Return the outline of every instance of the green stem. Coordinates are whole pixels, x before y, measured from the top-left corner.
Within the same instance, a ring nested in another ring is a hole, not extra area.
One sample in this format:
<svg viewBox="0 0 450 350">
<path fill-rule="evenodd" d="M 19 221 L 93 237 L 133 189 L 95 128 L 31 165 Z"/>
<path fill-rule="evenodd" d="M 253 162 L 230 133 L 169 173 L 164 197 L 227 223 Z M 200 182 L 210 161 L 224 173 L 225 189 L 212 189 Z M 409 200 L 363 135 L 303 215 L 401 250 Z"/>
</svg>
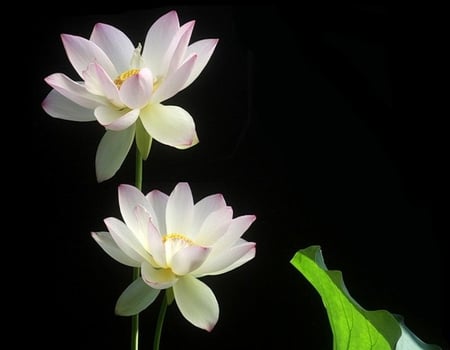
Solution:
<svg viewBox="0 0 450 350">
<path fill-rule="evenodd" d="M 168 304 L 168 296 L 167 291 L 165 291 L 163 299 L 160 308 L 157 321 L 155 333 L 153 346 L 153 350 L 159 350 L 159 348 L 161 336 L 163 325 L 164 320 Z"/>
<path fill-rule="evenodd" d="M 137 314 L 132 316 L 131 323 L 132 321 L 131 328 L 131 350 L 138 350 L 139 346 L 139 314 Z M 135 187 L 142 191 L 142 176 L 143 160 L 138 148 L 136 146 L 136 154 L 135 177 Z M 133 281 L 140 277 L 140 267 L 134 267 L 133 270 L 133 276 L 132 274 Z"/>
</svg>

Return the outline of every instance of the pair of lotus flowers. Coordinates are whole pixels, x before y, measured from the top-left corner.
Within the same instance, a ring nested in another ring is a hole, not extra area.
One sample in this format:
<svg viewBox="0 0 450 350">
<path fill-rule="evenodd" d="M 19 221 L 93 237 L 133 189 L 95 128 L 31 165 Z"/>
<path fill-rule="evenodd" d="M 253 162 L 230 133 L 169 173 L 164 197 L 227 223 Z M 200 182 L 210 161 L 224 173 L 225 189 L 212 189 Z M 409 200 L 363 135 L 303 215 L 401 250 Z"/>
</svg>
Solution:
<svg viewBox="0 0 450 350">
<path fill-rule="evenodd" d="M 208 62 L 218 43 L 218 39 L 205 39 L 189 44 L 195 21 L 191 21 L 180 26 L 177 12 L 171 11 L 158 19 L 148 30 L 143 46 L 136 45 L 119 29 L 107 24 L 96 24 L 89 39 L 63 33 L 61 38 L 69 60 L 82 80 L 76 82 L 61 72 L 50 75 L 44 79 L 53 88 L 42 102 L 43 109 L 52 117 L 74 121 L 98 121 L 106 130 L 98 146 L 95 163 L 97 180 L 101 182 L 114 176 L 124 161 L 134 140 L 143 159 L 147 158 L 152 140 L 180 149 L 186 149 L 198 143 L 194 120 L 188 112 L 181 107 L 161 104 L 190 85 L 200 74 Z M 189 183 L 179 182 L 169 195 L 155 189 L 145 195 L 136 187 L 124 184 L 119 186 L 118 199 L 122 220 L 112 217 L 104 219 L 107 231 L 92 232 L 93 237 L 103 250 L 120 263 L 140 269 L 141 275 L 129 285 L 119 297 L 116 306 L 116 314 L 133 316 L 148 307 L 164 289 L 172 288 L 175 302 L 183 316 L 196 327 L 211 331 L 219 319 L 219 305 L 212 290 L 199 277 L 222 274 L 242 265 L 255 257 L 255 243 L 246 241 L 242 237 L 255 219 L 255 215 L 245 215 L 233 218 L 233 211 L 221 194 L 210 195 L 195 203 Z"/>
</svg>

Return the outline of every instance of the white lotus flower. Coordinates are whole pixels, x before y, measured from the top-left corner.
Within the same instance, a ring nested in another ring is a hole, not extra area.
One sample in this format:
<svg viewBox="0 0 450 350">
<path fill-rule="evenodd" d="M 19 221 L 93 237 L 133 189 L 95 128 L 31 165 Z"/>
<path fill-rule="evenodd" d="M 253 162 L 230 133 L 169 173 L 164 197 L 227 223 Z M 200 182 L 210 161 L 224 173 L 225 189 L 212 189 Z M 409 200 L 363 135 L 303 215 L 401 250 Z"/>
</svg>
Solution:
<svg viewBox="0 0 450 350">
<path fill-rule="evenodd" d="M 106 128 L 106 132 L 98 147 L 96 157 L 96 174 L 99 182 L 109 179 L 117 172 L 126 157 L 135 137 L 137 145 L 144 159 L 148 156 L 152 138 L 163 144 L 180 149 L 186 149 L 198 143 L 194 120 L 187 111 L 178 106 L 161 104 L 190 85 L 198 76 L 207 64 L 217 44 L 218 39 L 205 39 L 189 44 L 195 21 L 190 21 L 180 27 L 177 12 L 171 11 L 158 19 L 148 30 L 143 47 L 139 44 L 135 47 L 130 39 L 120 30 L 108 24 L 100 23 L 95 25 L 89 39 L 74 35 L 62 34 L 61 38 L 69 60 L 82 80 L 77 82 L 62 73 L 54 73 L 44 79 L 53 88 L 41 104 L 43 108 L 51 117 L 75 121 L 97 121 Z"/>
<path fill-rule="evenodd" d="M 120 210 L 124 221 L 111 217 L 104 220 L 109 232 L 93 232 L 92 236 L 103 249 L 113 258 L 123 264 L 141 269 L 141 277 L 135 280 L 119 297 L 116 307 L 116 313 L 123 315 L 132 315 L 138 313 L 150 305 L 163 289 L 172 288 L 175 301 L 183 316 L 194 325 L 211 332 L 219 318 L 219 305 L 212 290 L 198 278 L 205 276 L 222 274 L 238 267 L 255 257 L 255 242 L 249 242 L 240 238 L 255 220 L 255 215 L 246 215 L 233 218 L 233 209 L 226 204 L 222 194 L 210 195 L 194 204 L 190 186 L 186 183 L 178 183 L 169 196 L 155 189 L 145 196 L 136 187 L 129 185 L 120 185 L 118 190 Z"/>
</svg>

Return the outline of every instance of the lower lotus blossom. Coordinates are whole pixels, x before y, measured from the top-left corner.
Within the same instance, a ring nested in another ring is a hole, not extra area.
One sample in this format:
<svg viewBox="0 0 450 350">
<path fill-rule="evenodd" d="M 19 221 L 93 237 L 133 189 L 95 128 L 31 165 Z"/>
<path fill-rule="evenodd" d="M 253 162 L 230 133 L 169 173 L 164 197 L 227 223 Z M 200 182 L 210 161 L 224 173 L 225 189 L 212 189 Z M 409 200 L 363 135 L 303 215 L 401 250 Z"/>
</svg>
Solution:
<svg viewBox="0 0 450 350">
<path fill-rule="evenodd" d="M 139 313 L 150 305 L 162 290 L 172 288 L 174 299 L 182 315 L 195 326 L 211 332 L 219 317 L 219 306 L 213 291 L 198 278 L 209 275 L 218 275 L 232 270 L 255 258 L 256 244 L 240 238 L 257 217 L 253 215 L 245 215 L 233 218 L 233 209 L 227 205 L 222 194 L 210 195 L 194 203 L 190 186 L 183 182 L 177 184 L 170 195 L 154 190 L 145 195 L 134 186 L 124 184 L 120 185 L 118 191 L 119 205 L 123 220 L 112 217 L 104 219 L 108 231 L 92 232 L 92 236 L 105 252 L 122 264 L 140 268 L 141 276 L 129 285 L 120 296 L 116 305 L 116 314 L 129 316 Z"/>
<path fill-rule="evenodd" d="M 139 44 L 135 45 L 121 30 L 109 24 L 97 23 L 94 27 L 89 39 L 69 34 L 62 34 L 61 38 L 67 57 L 80 78 L 74 81 L 63 73 L 54 73 L 43 79 L 53 88 L 42 102 L 43 109 L 52 117 L 68 120 L 84 122 L 96 120 L 106 131 L 98 146 L 95 160 L 97 180 L 101 182 L 110 178 L 118 171 L 135 140 L 142 157 L 146 160 L 153 139 L 163 144 L 180 149 L 187 149 L 199 143 L 194 121 L 188 112 L 179 106 L 167 105 L 166 101 L 190 85 L 200 74 L 208 62 L 218 43 L 218 39 L 203 39 L 189 44 L 196 21 L 190 21 L 180 26 L 177 11 L 170 11 L 155 21 L 148 31 L 143 45 Z"/>
</svg>

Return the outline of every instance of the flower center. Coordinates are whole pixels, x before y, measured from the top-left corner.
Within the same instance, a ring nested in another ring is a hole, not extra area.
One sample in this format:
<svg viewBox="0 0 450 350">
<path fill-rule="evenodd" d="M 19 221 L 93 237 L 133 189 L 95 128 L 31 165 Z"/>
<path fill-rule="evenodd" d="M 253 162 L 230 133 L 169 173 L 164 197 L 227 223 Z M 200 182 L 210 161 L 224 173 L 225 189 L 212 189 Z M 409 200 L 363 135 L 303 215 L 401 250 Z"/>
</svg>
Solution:
<svg viewBox="0 0 450 350">
<path fill-rule="evenodd" d="M 125 80 L 133 76 L 138 74 L 140 70 L 138 69 L 130 69 L 120 74 L 114 81 L 114 82 L 119 90 Z"/>
<path fill-rule="evenodd" d="M 185 236 L 181 234 L 177 233 L 172 233 L 164 236 L 162 239 L 165 249 L 167 262 L 170 266 L 172 258 L 178 251 L 182 249 L 195 244 L 192 240 Z"/>
</svg>

